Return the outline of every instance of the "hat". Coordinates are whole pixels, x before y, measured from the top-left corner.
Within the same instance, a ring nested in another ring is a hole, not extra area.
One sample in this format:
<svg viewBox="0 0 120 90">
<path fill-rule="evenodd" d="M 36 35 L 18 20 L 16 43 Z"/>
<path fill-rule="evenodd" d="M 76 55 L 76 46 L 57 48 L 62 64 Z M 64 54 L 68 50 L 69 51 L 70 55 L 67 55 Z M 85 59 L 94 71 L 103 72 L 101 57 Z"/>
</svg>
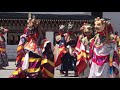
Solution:
<svg viewBox="0 0 120 90">
<path fill-rule="evenodd" d="M 92 29 L 92 25 L 87 23 L 84 23 L 80 29 L 80 31 L 82 31 L 87 27 L 89 27 L 89 29 Z"/>
<path fill-rule="evenodd" d="M 95 25 L 99 23 L 102 23 L 100 24 L 104 25 L 103 31 L 101 33 L 105 34 L 103 35 L 108 35 L 108 33 L 113 33 L 114 31 L 112 26 L 110 22 L 105 20 L 106 19 L 101 19 L 98 17 L 94 19 L 96 20 L 94 21 Z"/>
</svg>

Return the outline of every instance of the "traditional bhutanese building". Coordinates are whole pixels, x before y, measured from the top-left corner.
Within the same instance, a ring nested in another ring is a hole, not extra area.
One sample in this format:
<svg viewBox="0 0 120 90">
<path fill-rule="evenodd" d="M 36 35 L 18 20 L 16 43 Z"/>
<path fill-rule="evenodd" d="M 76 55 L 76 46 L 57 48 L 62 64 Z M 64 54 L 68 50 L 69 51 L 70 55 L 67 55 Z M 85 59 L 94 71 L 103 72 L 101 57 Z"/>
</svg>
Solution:
<svg viewBox="0 0 120 90">
<path fill-rule="evenodd" d="M 72 12 L 69 13 L 65 12 L 62 13 L 58 12 L 59 13 L 55 12 L 36 12 L 38 13 L 34 13 L 35 17 L 38 19 L 40 19 L 41 29 L 43 29 L 46 33 L 46 38 L 48 38 L 54 45 L 54 37 L 57 32 L 58 32 L 59 26 L 61 24 L 67 25 L 70 21 L 73 25 L 74 24 L 73 29 L 75 32 L 80 30 L 79 29 L 84 22 L 88 22 L 92 24 L 94 19 L 95 19 L 96 16 L 98 16 L 102 17 L 102 14 L 97 12 L 97 14 L 94 12 L 90 13 L 92 12 L 76 12 L 78 13 Z M 15 12 L 17 13 L 9 12 L 0 12 L 0 26 L 1 26 L 5 27 L 9 29 L 9 31 L 6 35 L 5 37 L 7 41 L 6 42 L 8 58 L 11 59 L 15 59 L 16 57 L 16 53 L 17 43 L 18 45 L 20 35 L 22 34 L 24 29 L 26 26 L 27 21 L 28 17 L 28 13 L 27 12 L 25 13 L 26 12 L 20 13 Z"/>
</svg>

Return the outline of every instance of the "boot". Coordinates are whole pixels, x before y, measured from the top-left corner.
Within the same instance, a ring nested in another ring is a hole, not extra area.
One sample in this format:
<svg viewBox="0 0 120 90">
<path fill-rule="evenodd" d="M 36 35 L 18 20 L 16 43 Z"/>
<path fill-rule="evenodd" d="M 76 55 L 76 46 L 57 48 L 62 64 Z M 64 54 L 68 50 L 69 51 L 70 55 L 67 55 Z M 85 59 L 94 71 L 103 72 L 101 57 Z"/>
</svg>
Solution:
<svg viewBox="0 0 120 90">
<path fill-rule="evenodd" d="M 65 74 L 63 70 L 62 72 L 60 69 L 60 74 Z"/>
<path fill-rule="evenodd" d="M 68 71 L 66 71 L 65 76 L 68 76 Z"/>
<path fill-rule="evenodd" d="M 6 69 L 4 68 L 0 66 L 0 69 Z"/>
</svg>

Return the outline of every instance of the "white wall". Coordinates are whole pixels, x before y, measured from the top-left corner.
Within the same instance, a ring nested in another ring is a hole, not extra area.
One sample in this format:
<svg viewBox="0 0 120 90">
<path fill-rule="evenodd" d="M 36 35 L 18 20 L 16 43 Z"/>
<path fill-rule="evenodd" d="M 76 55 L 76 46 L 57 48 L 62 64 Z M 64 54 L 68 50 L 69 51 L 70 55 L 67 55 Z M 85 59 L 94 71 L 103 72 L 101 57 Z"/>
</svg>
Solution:
<svg viewBox="0 0 120 90">
<path fill-rule="evenodd" d="M 4 35 L 4 36 L 6 40 L 6 48 L 7 52 L 6 50 L 8 58 L 9 59 L 15 59 L 17 54 L 16 49 L 17 51 L 17 45 L 7 45 L 7 34 Z"/>
<path fill-rule="evenodd" d="M 113 27 L 114 31 L 118 31 L 118 32 L 120 36 L 120 12 L 103 12 L 103 18 L 107 18 L 112 19 L 110 21 Z"/>
<path fill-rule="evenodd" d="M 53 44 L 54 39 L 53 41 L 54 38 L 54 32 L 50 31 L 47 31 L 46 33 L 46 37 L 50 42 L 51 40 L 52 46 Z"/>
<path fill-rule="evenodd" d="M 8 59 L 15 59 L 17 54 L 17 45 L 8 45 L 6 46 Z"/>
<path fill-rule="evenodd" d="M 7 44 L 7 32 L 4 36 L 6 41 L 5 43 Z"/>
</svg>

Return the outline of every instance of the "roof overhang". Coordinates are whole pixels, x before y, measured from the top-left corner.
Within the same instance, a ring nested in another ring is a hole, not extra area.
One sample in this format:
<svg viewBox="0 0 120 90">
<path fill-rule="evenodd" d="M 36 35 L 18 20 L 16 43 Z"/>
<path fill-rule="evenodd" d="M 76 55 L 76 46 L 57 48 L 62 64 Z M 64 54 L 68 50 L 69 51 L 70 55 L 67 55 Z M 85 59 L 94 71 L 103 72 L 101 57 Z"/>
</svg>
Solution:
<svg viewBox="0 0 120 90">
<path fill-rule="evenodd" d="M 38 14 L 36 13 L 31 15 L 36 15 L 34 16 L 38 19 L 45 19 L 50 20 L 48 19 L 53 20 L 94 20 L 96 17 L 90 15 L 82 14 Z M 10 13 L 2 12 L 4 13 L 0 13 L 0 19 L 26 19 L 27 21 L 28 17 L 28 13 Z M 105 18 L 105 20 L 111 20 L 106 18 Z"/>
</svg>

